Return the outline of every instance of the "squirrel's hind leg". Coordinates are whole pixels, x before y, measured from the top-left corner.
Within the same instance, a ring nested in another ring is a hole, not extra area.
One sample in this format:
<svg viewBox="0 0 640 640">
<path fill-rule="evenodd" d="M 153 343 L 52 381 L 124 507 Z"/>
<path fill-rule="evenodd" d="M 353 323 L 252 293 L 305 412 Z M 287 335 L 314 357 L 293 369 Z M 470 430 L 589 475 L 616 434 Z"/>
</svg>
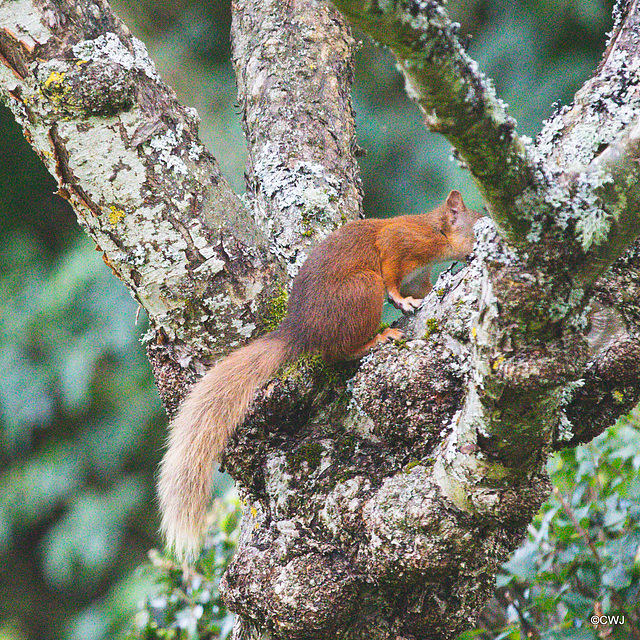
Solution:
<svg viewBox="0 0 640 640">
<path fill-rule="evenodd" d="M 400 329 L 389 328 L 379 331 L 385 292 L 385 287 L 381 275 L 373 271 L 367 271 L 359 274 L 344 284 L 341 292 L 345 303 L 344 307 L 350 307 L 350 313 L 345 316 L 345 320 L 341 325 L 340 338 L 327 345 L 323 354 L 326 361 L 353 360 L 363 357 L 376 345 L 391 340 L 400 340 L 406 337 Z"/>
</svg>

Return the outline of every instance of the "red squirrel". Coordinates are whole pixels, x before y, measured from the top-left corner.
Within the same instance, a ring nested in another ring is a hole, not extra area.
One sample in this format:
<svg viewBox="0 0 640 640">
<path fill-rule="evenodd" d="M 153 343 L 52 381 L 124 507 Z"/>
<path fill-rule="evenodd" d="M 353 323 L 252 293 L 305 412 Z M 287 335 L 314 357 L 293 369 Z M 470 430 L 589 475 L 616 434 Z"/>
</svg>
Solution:
<svg viewBox="0 0 640 640">
<path fill-rule="evenodd" d="M 429 213 L 384 219 L 367 219 L 349 222 L 331 234 L 312 250 L 293 282 L 286 315 L 279 328 L 238 349 L 212 367 L 192 388 L 172 423 L 167 451 L 161 465 L 158 490 L 162 516 L 162 528 L 168 545 L 181 559 L 193 559 L 200 547 L 210 495 L 213 464 L 236 428 L 244 419 L 258 389 L 263 386 L 282 364 L 293 361 L 303 354 L 319 353 L 327 363 L 360 358 L 378 343 L 404 337 L 400 329 L 388 328 L 379 333 L 385 290 L 393 304 L 405 312 L 414 311 L 422 299 L 401 296 L 400 287 L 405 277 L 418 268 L 449 260 L 462 260 L 472 251 L 474 240 L 473 225 L 482 215 L 466 207 L 459 191 L 452 191 L 444 203 Z M 432 287 L 427 272 L 423 291 L 425 295 Z"/>
</svg>

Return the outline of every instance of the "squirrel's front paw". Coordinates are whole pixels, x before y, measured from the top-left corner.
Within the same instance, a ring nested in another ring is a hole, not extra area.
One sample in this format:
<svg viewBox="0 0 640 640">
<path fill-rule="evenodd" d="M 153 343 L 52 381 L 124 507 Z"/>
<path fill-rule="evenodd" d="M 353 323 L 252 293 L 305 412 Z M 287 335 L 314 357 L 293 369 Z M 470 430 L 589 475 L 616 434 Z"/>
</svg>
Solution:
<svg viewBox="0 0 640 640">
<path fill-rule="evenodd" d="M 415 311 L 422 303 L 423 299 L 418 299 L 411 297 L 391 297 L 390 295 L 390 300 L 395 307 L 399 309 L 405 313 L 410 313 Z"/>
</svg>

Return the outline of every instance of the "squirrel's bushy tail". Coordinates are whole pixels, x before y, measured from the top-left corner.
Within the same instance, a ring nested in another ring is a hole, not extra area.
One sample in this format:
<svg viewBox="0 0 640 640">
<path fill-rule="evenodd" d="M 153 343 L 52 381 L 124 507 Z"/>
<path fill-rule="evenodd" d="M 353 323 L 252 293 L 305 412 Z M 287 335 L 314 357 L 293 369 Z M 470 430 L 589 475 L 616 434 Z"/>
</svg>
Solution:
<svg viewBox="0 0 640 640">
<path fill-rule="evenodd" d="M 192 388 L 172 423 L 167 450 L 160 468 L 158 492 L 162 516 L 161 527 L 168 545 L 181 559 L 193 558 L 199 550 L 205 523 L 206 513 L 210 498 L 213 462 L 218 458 L 228 439 L 244 418 L 257 390 L 273 375 L 280 365 L 292 357 L 286 337 L 278 331 L 265 336 L 234 352 L 210 369 Z"/>
</svg>

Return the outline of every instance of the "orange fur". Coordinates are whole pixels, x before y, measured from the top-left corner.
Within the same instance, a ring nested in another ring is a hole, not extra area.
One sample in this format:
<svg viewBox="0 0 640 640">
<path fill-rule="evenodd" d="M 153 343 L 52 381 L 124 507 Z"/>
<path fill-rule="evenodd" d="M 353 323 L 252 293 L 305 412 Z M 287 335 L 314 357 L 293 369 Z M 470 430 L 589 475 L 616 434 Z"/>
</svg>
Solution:
<svg viewBox="0 0 640 640">
<path fill-rule="evenodd" d="M 440 261 L 464 258 L 473 247 L 473 225 L 481 215 L 466 208 L 459 192 L 453 190 L 443 204 L 430 213 L 382 220 L 369 219 L 347 223 L 324 240 L 313 250 L 295 278 L 289 300 L 288 312 L 279 329 L 236 351 L 213 367 L 191 390 L 172 424 L 168 450 L 161 464 L 158 490 L 162 515 L 162 529 L 169 544 L 181 558 L 193 558 L 199 549 L 210 495 L 212 466 L 235 429 L 244 419 L 256 392 L 284 362 L 293 360 L 303 353 L 319 353 L 329 363 L 363 356 L 374 344 L 402 336 L 396 328 L 378 334 L 385 291 L 393 303 L 404 311 L 412 311 L 422 300 L 401 296 L 399 291 L 402 281 L 411 271 Z"/>
</svg>

